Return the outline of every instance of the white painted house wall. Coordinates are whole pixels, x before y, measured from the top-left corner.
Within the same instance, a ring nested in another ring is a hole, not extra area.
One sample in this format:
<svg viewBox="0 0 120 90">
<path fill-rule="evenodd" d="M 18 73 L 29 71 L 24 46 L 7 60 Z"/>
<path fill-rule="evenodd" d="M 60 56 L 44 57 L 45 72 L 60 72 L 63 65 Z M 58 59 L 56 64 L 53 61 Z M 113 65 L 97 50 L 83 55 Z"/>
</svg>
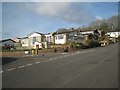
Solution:
<svg viewBox="0 0 120 90">
<path fill-rule="evenodd" d="M 29 42 L 28 38 L 24 38 L 21 40 L 22 46 L 23 47 L 28 47 L 29 46 Z"/>
<path fill-rule="evenodd" d="M 35 45 L 35 42 L 41 42 L 41 35 L 36 33 L 34 33 L 27 38 L 29 38 L 30 46 L 33 45 Z M 35 36 L 36 40 L 33 44 L 33 39 Z"/>
<path fill-rule="evenodd" d="M 55 44 L 65 44 L 66 42 L 66 37 L 67 39 L 66 34 L 58 34 L 56 35 L 55 36 Z M 61 37 L 63 38 L 60 38 Z"/>
<path fill-rule="evenodd" d="M 45 35 L 47 43 L 48 42 L 52 42 L 52 35 L 50 34 L 46 35 Z"/>
<path fill-rule="evenodd" d="M 118 38 L 118 37 L 120 34 L 120 32 L 109 32 L 106 34 L 111 36 L 109 37 L 112 37 L 115 38 L 113 37 L 117 38 Z"/>
<path fill-rule="evenodd" d="M 42 36 L 42 35 L 38 33 L 35 32 L 33 33 L 32 34 L 28 36 L 29 40 L 29 45 L 30 47 L 35 49 L 36 47 L 36 43 L 40 43 L 38 44 L 39 46 L 40 49 L 41 47 L 42 38 L 41 40 Z M 35 39 L 35 40 L 34 41 L 34 39 Z"/>
</svg>

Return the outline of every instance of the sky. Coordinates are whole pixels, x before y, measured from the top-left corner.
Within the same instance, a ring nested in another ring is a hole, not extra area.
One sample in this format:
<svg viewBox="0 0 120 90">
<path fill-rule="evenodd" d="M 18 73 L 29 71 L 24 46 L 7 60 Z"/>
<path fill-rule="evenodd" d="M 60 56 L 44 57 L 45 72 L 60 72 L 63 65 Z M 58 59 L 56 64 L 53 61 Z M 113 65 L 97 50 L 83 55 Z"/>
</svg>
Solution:
<svg viewBox="0 0 120 90">
<path fill-rule="evenodd" d="M 87 25 L 91 22 L 97 19 L 109 18 L 110 17 L 118 14 L 118 3 L 116 2 L 7 2 L 7 0 L 3 1 L 5 2 L 0 3 L 0 11 L 2 11 L 1 18 L 2 16 L 2 24 L 1 28 L 2 27 L 0 32 L 2 33 L 0 36 L 0 38 L 2 34 L 2 39 L 5 39 L 17 37 L 21 38 L 26 36 L 32 32 L 38 32 L 46 34 L 48 33 L 57 31 L 57 29 L 62 28 L 77 28 L 82 26 Z M 1 21 L 0 23 L 1 25 Z"/>
</svg>

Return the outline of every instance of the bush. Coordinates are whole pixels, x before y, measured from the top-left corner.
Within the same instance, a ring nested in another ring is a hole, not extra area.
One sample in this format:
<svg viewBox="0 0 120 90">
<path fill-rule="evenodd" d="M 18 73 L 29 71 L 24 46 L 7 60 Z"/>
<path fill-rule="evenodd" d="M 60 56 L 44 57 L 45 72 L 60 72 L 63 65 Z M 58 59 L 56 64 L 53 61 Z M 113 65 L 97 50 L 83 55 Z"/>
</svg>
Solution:
<svg viewBox="0 0 120 90">
<path fill-rule="evenodd" d="M 77 49 L 78 49 L 83 47 L 83 44 L 79 42 L 71 42 L 70 44 L 70 48 L 74 49 L 72 48 Z"/>
<path fill-rule="evenodd" d="M 89 48 L 96 47 L 100 46 L 100 45 L 99 41 L 95 40 L 89 40 L 88 45 Z"/>
<path fill-rule="evenodd" d="M 76 47 L 78 45 L 74 42 L 69 42 L 70 48 L 72 48 L 72 49 Z"/>
<path fill-rule="evenodd" d="M 81 48 L 84 49 L 96 47 L 100 46 L 100 44 L 98 40 L 94 40 L 90 39 L 92 40 L 84 40 L 81 45 Z"/>
</svg>

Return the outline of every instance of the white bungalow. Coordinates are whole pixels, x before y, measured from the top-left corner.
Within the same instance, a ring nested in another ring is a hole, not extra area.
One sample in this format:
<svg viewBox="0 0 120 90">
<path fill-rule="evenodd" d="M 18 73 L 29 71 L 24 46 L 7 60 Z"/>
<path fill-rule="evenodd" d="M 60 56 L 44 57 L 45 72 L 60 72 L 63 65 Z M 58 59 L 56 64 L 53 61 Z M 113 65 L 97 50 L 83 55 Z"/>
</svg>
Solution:
<svg viewBox="0 0 120 90">
<path fill-rule="evenodd" d="M 39 49 L 43 47 L 42 43 L 44 42 L 44 34 L 36 32 L 34 32 L 30 33 L 29 35 L 26 35 L 28 36 L 21 39 L 22 47 L 25 47 L 29 49 L 34 49 L 38 48 Z"/>
<path fill-rule="evenodd" d="M 67 34 L 65 33 L 61 34 L 57 34 L 53 36 L 55 36 L 55 44 L 65 44 L 67 40 Z"/>
<path fill-rule="evenodd" d="M 44 34 L 37 32 L 32 32 L 32 33 L 28 35 L 28 40 L 29 48 L 33 48 L 34 49 L 38 48 L 39 49 L 43 47 L 42 44 L 42 42 L 44 42 L 45 37 L 44 39 Z"/>
<path fill-rule="evenodd" d="M 68 29 L 70 30 L 65 30 L 61 32 L 58 32 L 54 33 L 55 39 L 55 44 L 65 44 L 67 42 L 81 42 L 81 41 L 84 37 L 79 30 L 78 30 Z"/>
<path fill-rule="evenodd" d="M 113 38 L 118 38 L 119 34 L 120 36 L 120 31 L 108 31 L 107 34 L 108 35 Z"/>
<path fill-rule="evenodd" d="M 115 43 L 116 42 L 118 41 L 118 36 L 120 36 L 120 31 L 109 31 L 105 34 L 108 35 L 111 41 Z"/>
</svg>

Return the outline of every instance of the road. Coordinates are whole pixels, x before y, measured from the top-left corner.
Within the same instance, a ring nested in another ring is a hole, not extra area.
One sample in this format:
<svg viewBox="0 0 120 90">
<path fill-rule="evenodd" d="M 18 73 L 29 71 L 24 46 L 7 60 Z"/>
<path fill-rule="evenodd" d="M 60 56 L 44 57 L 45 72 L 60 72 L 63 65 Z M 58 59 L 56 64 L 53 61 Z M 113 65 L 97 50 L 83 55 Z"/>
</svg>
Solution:
<svg viewBox="0 0 120 90">
<path fill-rule="evenodd" d="M 3 65 L 3 71 L 0 72 L 1 75 L 2 73 L 2 84 L 3 88 L 118 88 L 118 44 L 112 44 L 105 47 L 101 47 L 88 49 L 84 50 L 80 50 L 73 53 L 61 53 L 48 55 L 42 56 L 25 57 L 21 58 L 18 59 L 13 62 L 9 63 Z"/>
</svg>

